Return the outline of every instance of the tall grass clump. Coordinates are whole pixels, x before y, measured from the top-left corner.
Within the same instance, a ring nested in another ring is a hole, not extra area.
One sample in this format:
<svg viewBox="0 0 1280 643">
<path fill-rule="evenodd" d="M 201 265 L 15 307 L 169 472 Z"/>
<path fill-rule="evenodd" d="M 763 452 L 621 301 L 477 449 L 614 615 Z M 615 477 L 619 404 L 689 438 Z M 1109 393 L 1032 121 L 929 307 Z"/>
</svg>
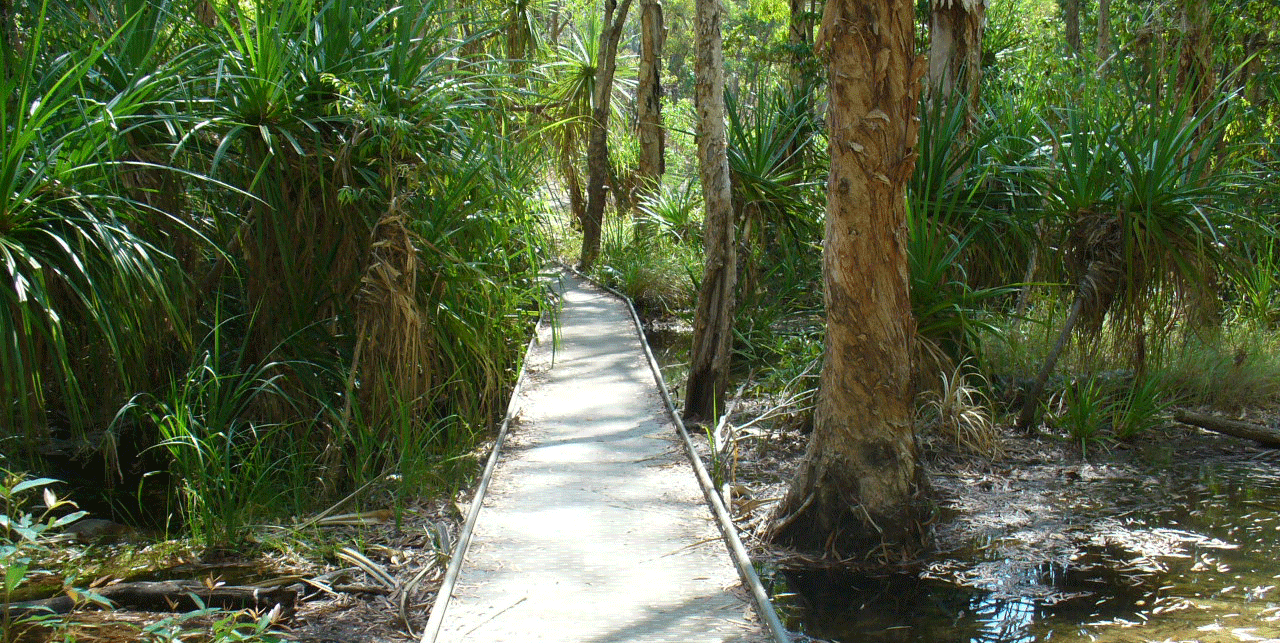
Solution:
<svg viewBox="0 0 1280 643">
<path fill-rule="evenodd" d="M 641 207 L 676 220 L 659 219 L 653 214 L 645 214 L 652 221 L 660 221 L 658 229 L 666 234 L 634 235 L 630 218 L 616 217 L 605 224 L 600 265 L 594 273 L 606 284 L 632 299 L 644 314 L 659 316 L 691 309 L 696 295 L 694 280 L 700 269 L 700 242 L 692 244 L 677 236 L 676 231 L 682 217 L 688 216 L 682 205 L 658 201 L 672 193 L 664 187 L 654 197 L 650 197 Z"/>
</svg>

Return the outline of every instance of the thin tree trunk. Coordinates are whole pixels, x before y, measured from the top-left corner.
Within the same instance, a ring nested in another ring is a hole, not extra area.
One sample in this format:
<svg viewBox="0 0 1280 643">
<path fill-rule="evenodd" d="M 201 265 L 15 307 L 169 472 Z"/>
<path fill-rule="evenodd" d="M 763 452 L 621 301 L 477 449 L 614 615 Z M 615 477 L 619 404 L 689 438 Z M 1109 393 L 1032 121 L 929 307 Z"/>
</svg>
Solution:
<svg viewBox="0 0 1280 643">
<path fill-rule="evenodd" d="M 1261 101 L 1264 83 L 1256 81 L 1262 69 L 1262 53 L 1267 40 L 1265 32 L 1254 32 L 1248 35 L 1244 44 L 1245 62 L 1240 73 L 1239 87 L 1241 95 L 1245 97 L 1251 107 L 1258 108 L 1262 106 Z"/>
<path fill-rule="evenodd" d="M 662 5 L 660 0 L 641 0 L 641 55 L 636 98 L 637 118 L 637 135 L 640 147 L 638 170 L 638 197 L 652 193 L 657 187 L 665 170 L 664 154 L 665 136 L 661 116 L 661 95 L 660 64 L 665 36 L 665 29 L 663 25 Z"/>
<path fill-rule="evenodd" d="M 726 113 L 724 101 L 724 71 L 721 35 L 721 24 L 724 11 L 720 0 L 696 0 L 695 35 L 696 41 L 695 94 L 698 117 L 698 158 L 705 205 L 704 238 L 705 263 L 694 320 L 692 353 L 683 416 L 689 422 L 710 422 L 723 407 L 729 372 L 736 273 L 735 220 L 732 201 L 727 153 Z"/>
<path fill-rule="evenodd" d="M 986 0 L 932 0 L 930 33 L 929 78 L 932 97 L 948 103 L 955 101 L 959 92 L 963 90 L 970 118 L 977 112 L 981 77 L 982 41 L 985 24 Z"/>
<path fill-rule="evenodd" d="M 790 138 L 786 163 L 792 167 L 799 166 L 803 160 L 799 152 L 808 141 L 814 108 L 813 47 L 813 13 L 807 0 L 789 0 L 789 26 L 788 45 L 790 49 L 791 76 L 788 80 L 791 91 L 791 100 L 801 102 L 800 109 L 804 118 L 803 126 L 806 130 Z"/>
<path fill-rule="evenodd" d="M 0 56 L 0 61 L 3 65 L 3 78 L 12 78 L 16 72 L 17 64 L 15 53 L 18 45 L 12 0 L 0 0 L 0 49 L 4 49 Z"/>
<path fill-rule="evenodd" d="M 828 56 L 830 169 L 823 258 L 827 335 L 813 430 L 805 458 L 771 524 L 770 537 L 776 543 L 803 551 L 841 557 L 896 556 L 917 549 L 922 539 L 912 498 L 919 478 L 913 423 L 911 356 L 915 333 L 909 291 L 905 190 L 917 158 L 919 81 L 928 65 L 914 53 L 912 0 L 829 0 L 815 48 Z"/>
<path fill-rule="evenodd" d="M 1080 319 L 1085 301 L 1085 287 L 1080 285 L 1067 319 L 1055 343 L 1030 388 L 1024 392 L 1023 405 L 1015 425 L 1019 429 L 1030 432 L 1039 421 L 1039 401 L 1044 388 L 1061 354 Z"/>
<path fill-rule="evenodd" d="M 789 24 L 788 43 L 790 50 L 792 76 L 790 80 L 793 84 L 805 83 L 807 74 L 807 60 L 812 54 L 813 22 L 805 0 L 789 0 Z"/>
<path fill-rule="evenodd" d="M 583 223 L 583 239 L 579 264 L 579 269 L 586 270 L 593 265 L 599 254 L 609 166 L 609 155 L 607 141 L 608 123 L 613 83 L 616 67 L 616 52 L 627 14 L 632 0 L 604 0 L 604 18 L 599 49 L 599 66 L 597 70 L 595 93 L 591 119 L 588 125 L 588 153 L 587 207 Z"/>
<path fill-rule="evenodd" d="M 550 5 L 549 25 L 550 43 L 553 51 L 558 50 L 562 28 L 561 15 L 561 4 L 560 0 L 551 0 Z"/>
<path fill-rule="evenodd" d="M 565 182 L 565 188 L 569 198 L 571 211 L 574 222 L 581 230 L 585 224 L 586 206 L 581 184 L 579 172 L 573 161 L 568 161 L 563 166 L 562 172 Z"/>
<path fill-rule="evenodd" d="M 1070 55 L 1074 57 L 1079 55 L 1081 51 L 1080 12 L 1080 0 L 1063 0 L 1062 5 L 1064 16 L 1065 35 L 1069 50 Z"/>
<path fill-rule="evenodd" d="M 1216 82 L 1212 61 L 1212 43 L 1209 32 L 1210 9 L 1202 0 L 1181 0 L 1179 6 L 1182 35 L 1178 73 L 1178 83 L 1181 95 L 1188 101 L 1189 117 L 1202 112 L 1212 99 Z M 1202 132 L 1212 127 L 1211 119 L 1206 119 L 1202 126 Z"/>
<path fill-rule="evenodd" d="M 1099 70 L 1105 69 L 1113 53 L 1112 49 L 1110 15 L 1110 0 L 1098 0 L 1098 28 L 1096 47 L 1096 55 L 1101 62 Z"/>
</svg>

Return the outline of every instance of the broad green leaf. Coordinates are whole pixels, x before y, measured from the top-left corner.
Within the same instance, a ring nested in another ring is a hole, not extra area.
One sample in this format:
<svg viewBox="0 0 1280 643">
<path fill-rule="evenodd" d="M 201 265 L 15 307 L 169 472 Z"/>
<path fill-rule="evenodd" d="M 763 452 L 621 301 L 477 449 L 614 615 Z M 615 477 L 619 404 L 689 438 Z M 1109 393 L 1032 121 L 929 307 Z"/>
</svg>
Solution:
<svg viewBox="0 0 1280 643">
<path fill-rule="evenodd" d="M 59 480 L 48 478 L 38 478 L 24 481 L 14 486 L 11 491 L 12 494 L 16 494 L 29 489 L 60 482 Z"/>
<path fill-rule="evenodd" d="M 5 578 L 5 593 L 10 594 L 19 586 L 25 577 L 30 564 L 24 563 L 11 564 L 6 571 Z"/>
</svg>

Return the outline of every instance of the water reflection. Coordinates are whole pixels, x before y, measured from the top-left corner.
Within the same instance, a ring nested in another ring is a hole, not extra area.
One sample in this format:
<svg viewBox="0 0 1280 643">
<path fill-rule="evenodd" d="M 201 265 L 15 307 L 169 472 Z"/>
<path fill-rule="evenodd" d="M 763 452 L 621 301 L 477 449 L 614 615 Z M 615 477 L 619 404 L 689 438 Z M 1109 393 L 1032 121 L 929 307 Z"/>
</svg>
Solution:
<svg viewBox="0 0 1280 643">
<path fill-rule="evenodd" d="M 896 643 L 915 642 L 1029 643 L 1035 641 L 1280 641 L 1280 542 L 1280 472 L 1271 462 L 1241 458 L 1155 470 L 1102 487 L 1103 497 L 1072 510 L 1094 513 L 1091 531 L 1079 533 L 1076 553 L 1067 561 L 1020 567 L 979 552 L 938 562 L 947 573 L 874 578 L 842 576 L 826 572 L 785 572 L 772 577 L 790 627 L 816 638 L 842 642 Z"/>
</svg>

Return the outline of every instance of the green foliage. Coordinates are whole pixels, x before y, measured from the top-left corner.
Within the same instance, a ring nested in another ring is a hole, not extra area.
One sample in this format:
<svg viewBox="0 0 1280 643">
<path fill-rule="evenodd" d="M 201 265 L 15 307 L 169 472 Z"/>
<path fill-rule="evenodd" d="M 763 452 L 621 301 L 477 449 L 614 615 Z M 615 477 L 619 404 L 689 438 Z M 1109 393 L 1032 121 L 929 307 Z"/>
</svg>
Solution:
<svg viewBox="0 0 1280 643">
<path fill-rule="evenodd" d="M 282 489 L 277 478 L 299 463 L 273 451 L 281 441 L 282 426 L 253 421 L 255 406 L 290 401 L 280 385 L 289 371 L 306 366 L 277 363 L 248 364 L 245 346 L 224 347 L 224 324 L 219 324 L 213 331 L 204 352 L 170 384 L 169 390 L 154 401 L 136 399 L 122 410 L 121 420 L 134 416 L 157 428 L 161 441 L 156 446 L 168 452 L 186 527 L 196 540 L 222 546 L 239 541 L 245 529 L 281 499 L 274 495 Z"/>
<path fill-rule="evenodd" d="M 1167 420 L 1167 411 L 1173 402 L 1164 389 L 1162 379 L 1158 376 L 1148 376 L 1135 381 L 1120 398 L 1113 409 L 1112 426 L 1115 438 L 1119 440 L 1131 440 L 1163 425 Z"/>
<path fill-rule="evenodd" d="M 283 635 L 271 631 L 279 615 L 274 612 L 266 612 L 247 620 L 243 613 L 229 613 L 221 609 L 204 607 L 193 611 L 162 619 L 143 627 L 140 632 L 141 639 L 149 643 L 179 643 L 190 639 L 192 633 L 199 632 L 208 643 L 277 643 L 287 640 Z M 194 597 L 195 602 L 200 603 L 199 597 Z"/>
<path fill-rule="evenodd" d="M 161 275 L 168 258 L 132 229 L 140 214 L 137 204 L 113 190 L 121 169 L 118 131 L 145 100 L 146 88 L 139 84 L 96 100 L 87 94 L 94 66 L 121 34 L 118 30 L 94 45 L 84 44 L 75 52 L 49 51 L 42 18 L 26 45 L 27 52 L 15 74 L 0 79 L 0 95 L 13 98 L 0 111 L 0 292 L 0 388 L 0 425 L 24 429 L 34 438 L 52 409 L 67 414 L 73 427 L 82 431 L 91 413 L 84 398 L 87 370 L 105 362 L 94 374 L 124 379 L 138 334 L 146 331 L 147 309 L 172 310 L 174 297 Z"/>
<path fill-rule="evenodd" d="M 75 507 L 74 503 L 60 498 L 50 487 L 60 481 L 47 478 L 32 478 L 0 468 L 0 533 L 0 569 L 3 569 L 2 588 L 3 608 L 0 612 L 0 631 L 7 633 L 16 625 L 27 619 L 14 619 L 9 609 L 13 594 L 28 578 L 43 571 L 32 567 L 50 553 L 49 540 L 59 529 L 85 516 L 83 511 L 62 512 Z M 37 510 L 31 506 L 31 500 L 38 489 L 43 506 Z"/>
<path fill-rule="evenodd" d="M 1163 372 L 1164 386 L 1180 399 L 1191 405 L 1206 405 L 1234 412 L 1246 407 L 1270 405 L 1280 393 L 1280 335 L 1273 329 L 1238 323 L 1191 334 L 1164 359 L 1167 364 Z"/>
<path fill-rule="evenodd" d="M 665 182 L 660 185 L 658 190 L 644 196 L 638 206 L 641 217 L 641 225 L 647 226 L 670 239 L 674 243 L 691 246 L 701 245 L 702 207 L 700 188 L 695 179 L 684 180 L 678 187 L 673 187 Z"/>
<path fill-rule="evenodd" d="M 1057 425 L 1066 430 L 1068 437 L 1079 444 L 1086 456 L 1089 445 L 1101 440 L 1106 423 L 1111 419 L 1115 403 L 1105 385 L 1095 377 L 1071 382 L 1061 396 L 1061 411 L 1057 417 Z"/>
<path fill-rule="evenodd" d="M 616 218 L 606 223 L 603 237 L 601 258 L 593 276 L 632 299 L 639 309 L 649 314 L 659 315 L 687 309 L 692 306 L 695 298 L 694 275 L 699 274 L 701 265 L 700 246 L 691 246 L 666 236 L 635 234 L 632 229 L 632 222 L 622 218 Z"/>
<path fill-rule="evenodd" d="M 396 470 L 406 493 L 457 485 L 470 473 L 461 458 L 501 408 L 529 327 L 538 316 L 543 233 L 529 197 L 539 168 L 539 149 L 519 127 L 523 118 L 503 109 L 514 95 L 505 63 L 474 54 L 493 31 L 453 22 L 459 15 L 435 0 L 412 1 L 388 8 L 347 0 L 312 3 L 272 0 L 231 8 L 216 1 L 213 25 L 193 21 L 171 0 L 92 0 L 87 3 L 34 3 L 40 20 L 22 20 L 22 62 L 0 80 L 6 101 L 0 115 L 0 300 L 0 424 L 7 438 L 22 428 L 29 445 L 68 424 L 109 462 L 123 428 L 166 453 L 187 524 L 206 542 L 233 542 L 248 523 L 276 512 L 325 498 L 308 490 L 318 477 L 329 494 Z M 206 341 L 195 345 L 187 328 L 213 329 Z M 109 429 L 110 411 L 124 405 L 128 411 Z"/>
<path fill-rule="evenodd" d="M 1110 371 L 1067 380 L 1063 389 L 1049 404 L 1053 417 L 1052 424 L 1065 432 L 1068 438 L 1078 443 L 1087 454 L 1088 445 L 1119 441 L 1132 441 L 1168 423 L 1168 410 L 1179 400 L 1170 387 L 1170 372 L 1166 371 L 1134 376 L 1122 371 Z"/>
</svg>

